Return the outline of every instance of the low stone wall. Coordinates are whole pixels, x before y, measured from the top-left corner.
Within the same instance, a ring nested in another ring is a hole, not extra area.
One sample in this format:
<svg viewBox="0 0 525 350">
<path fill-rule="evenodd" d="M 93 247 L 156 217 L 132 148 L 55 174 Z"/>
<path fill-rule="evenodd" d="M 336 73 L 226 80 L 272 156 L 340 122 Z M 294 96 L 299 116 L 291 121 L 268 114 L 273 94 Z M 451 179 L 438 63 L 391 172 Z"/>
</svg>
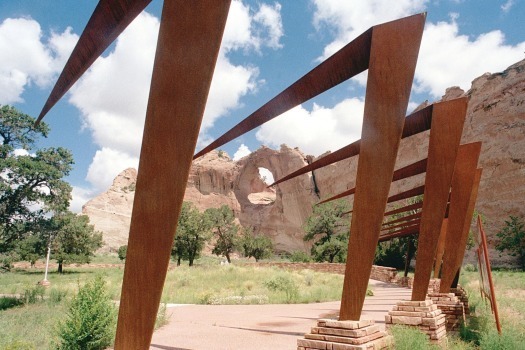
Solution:
<svg viewBox="0 0 525 350">
<path fill-rule="evenodd" d="M 273 266 L 296 271 L 299 270 L 308 269 L 319 272 L 339 274 L 345 274 L 345 264 L 337 263 L 298 263 L 276 262 L 264 262 L 262 263 L 256 263 L 257 266 Z M 394 283 L 398 280 L 397 271 L 395 268 L 373 265 L 372 268 L 370 278 L 372 279 L 390 283 Z"/>
</svg>

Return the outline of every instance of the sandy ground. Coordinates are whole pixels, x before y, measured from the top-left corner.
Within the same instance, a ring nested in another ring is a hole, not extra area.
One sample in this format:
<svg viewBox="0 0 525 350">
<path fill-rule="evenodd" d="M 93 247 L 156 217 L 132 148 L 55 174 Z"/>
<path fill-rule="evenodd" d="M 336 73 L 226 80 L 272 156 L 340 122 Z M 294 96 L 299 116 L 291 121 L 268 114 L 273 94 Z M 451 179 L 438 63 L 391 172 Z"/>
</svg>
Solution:
<svg viewBox="0 0 525 350">
<path fill-rule="evenodd" d="M 341 302 L 327 302 L 323 303 L 284 305 L 222 305 L 218 306 L 198 305 L 179 305 L 168 308 L 169 323 L 154 333 L 150 349 L 179 350 L 200 349 L 215 350 L 242 349 L 262 350 L 267 349 L 296 349 L 297 338 L 303 337 L 316 323 L 316 319 L 335 317 L 338 313 Z M 372 319 L 384 326 L 384 315 L 391 310 L 397 301 L 410 299 L 410 289 L 377 281 L 369 280 L 375 295 L 366 298 L 361 319 Z"/>
</svg>

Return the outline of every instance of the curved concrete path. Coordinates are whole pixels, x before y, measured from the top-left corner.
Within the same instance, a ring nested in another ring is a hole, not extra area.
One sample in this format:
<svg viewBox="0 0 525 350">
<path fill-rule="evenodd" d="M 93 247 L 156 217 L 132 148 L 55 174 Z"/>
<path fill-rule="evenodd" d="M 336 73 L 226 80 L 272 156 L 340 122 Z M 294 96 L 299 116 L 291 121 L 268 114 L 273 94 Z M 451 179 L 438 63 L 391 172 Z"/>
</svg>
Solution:
<svg viewBox="0 0 525 350">
<path fill-rule="evenodd" d="M 201 305 L 182 305 L 168 308 L 169 323 L 154 333 L 150 349 L 179 350 L 219 350 L 242 349 L 260 350 L 273 349 L 296 349 L 296 340 L 309 331 L 311 327 L 316 326 L 316 319 L 334 317 L 339 313 L 340 301 L 309 304 L 277 305 L 221 305 L 217 306 Z M 362 319 L 374 319 L 376 323 L 384 325 L 384 315 L 389 312 L 398 300 L 410 300 L 411 290 L 391 284 L 370 280 L 370 284 L 374 292 L 374 296 L 366 297 L 362 315 Z"/>
</svg>

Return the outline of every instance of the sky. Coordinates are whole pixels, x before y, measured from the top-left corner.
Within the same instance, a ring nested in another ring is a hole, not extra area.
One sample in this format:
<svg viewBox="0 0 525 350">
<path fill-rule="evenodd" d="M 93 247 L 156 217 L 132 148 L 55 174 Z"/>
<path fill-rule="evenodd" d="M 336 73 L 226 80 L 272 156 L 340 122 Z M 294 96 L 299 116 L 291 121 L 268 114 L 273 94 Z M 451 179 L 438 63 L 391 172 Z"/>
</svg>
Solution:
<svg viewBox="0 0 525 350">
<path fill-rule="evenodd" d="M 476 0 L 285 0 L 277 1 L 255 0 L 233 0 L 231 6 L 199 137 L 197 151 L 229 129 L 371 26 L 421 12 L 428 13 L 409 104 L 408 113 L 425 100 L 437 101 L 449 86 L 457 86 L 468 91 L 472 80 L 486 72 L 499 72 L 525 57 L 525 0 L 480 1 Z M 66 147 L 72 151 L 75 161 L 74 169 L 66 180 L 73 186 L 72 210 L 78 212 L 89 199 L 108 189 L 116 175 L 128 167 L 137 167 L 159 23 L 163 1 L 155 0 L 146 8 L 49 113 L 44 120 L 52 127 L 49 136 L 38 143 L 38 147 Z M 0 105 L 11 105 L 36 118 L 97 3 L 93 0 L 72 1 L 68 0 L 0 0 Z M 289 111 L 259 128 L 221 147 L 234 159 L 239 159 L 263 145 L 277 149 L 284 144 L 315 156 L 335 150 L 360 138 L 366 81 L 366 73 L 360 75 Z"/>
</svg>

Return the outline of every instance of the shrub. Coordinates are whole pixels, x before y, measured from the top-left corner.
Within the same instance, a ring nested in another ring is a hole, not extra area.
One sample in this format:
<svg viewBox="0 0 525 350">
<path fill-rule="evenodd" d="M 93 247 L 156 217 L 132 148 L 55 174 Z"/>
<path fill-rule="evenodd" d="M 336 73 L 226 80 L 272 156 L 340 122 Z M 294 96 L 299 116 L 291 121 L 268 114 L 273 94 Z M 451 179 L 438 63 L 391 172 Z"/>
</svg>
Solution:
<svg viewBox="0 0 525 350">
<path fill-rule="evenodd" d="M 519 217 L 510 216 L 510 220 L 505 220 L 505 226 L 497 233 L 497 237 L 501 240 L 496 244 L 496 249 L 500 251 L 504 251 L 505 250 L 509 251 L 512 256 L 517 256 L 519 261 L 520 266 L 523 271 L 525 271 L 525 224 L 522 219 L 518 218 Z"/>
<path fill-rule="evenodd" d="M 127 251 L 127 245 L 123 245 L 118 248 L 118 252 L 117 253 L 120 260 L 122 261 L 126 259 Z"/>
<path fill-rule="evenodd" d="M 63 301 L 66 297 L 68 292 L 65 290 L 56 288 L 52 288 L 50 291 L 49 296 L 49 302 L 51 302 L 53 304 L 58 304 Z"/>
<path fill-rule="evenodd" d="M 29 287 L 25 289 L 22 298 L 24 300 L 25 305 L 32 304 L 33 304 L 44 299 L 45 291 L 45 287 L 41 285 L 37 285 L 33 287 Z"/>
<path fill-rule="evenodd" d="M 299 289 L 297 285 L 294 280 L 288 277 L 282 276 L 278 276 L 265 282 L 265 286 L 269 289 L 273 291 L 280 291 L 285 293 L 287 303 L 297 300 L 299 296 Z"/>
<path fill-rule="evenodd" d="M 80 349 L 101 350 L 106 348 L 111 345 L 114 335 L 116 323 L 116 309 L 111 300 L 106 289 L 105 282 L 101 276 L 97 276 L 79 289 L 78 293 L 71 302 L 65 320 L 59 323 L 58 328 L 58 335 L 60 342 L 56 348 L 67 350 Z"/>
<path fill-rule="evenodd" d="M 290 261 L 293 262 L 302 262 L 307 263 L 312 261 L 312 258 L 306 253 L 302 251 L 294 251 L 290 256 Z"/>
<path fill-rule="evenodd" d="M 19 299 L 15 297 L 1 297 L 0 300 L 0 311 L 3 310 L 4 310 L 18 306 L 22 304 L 22 301 Z"/>
</svg>

